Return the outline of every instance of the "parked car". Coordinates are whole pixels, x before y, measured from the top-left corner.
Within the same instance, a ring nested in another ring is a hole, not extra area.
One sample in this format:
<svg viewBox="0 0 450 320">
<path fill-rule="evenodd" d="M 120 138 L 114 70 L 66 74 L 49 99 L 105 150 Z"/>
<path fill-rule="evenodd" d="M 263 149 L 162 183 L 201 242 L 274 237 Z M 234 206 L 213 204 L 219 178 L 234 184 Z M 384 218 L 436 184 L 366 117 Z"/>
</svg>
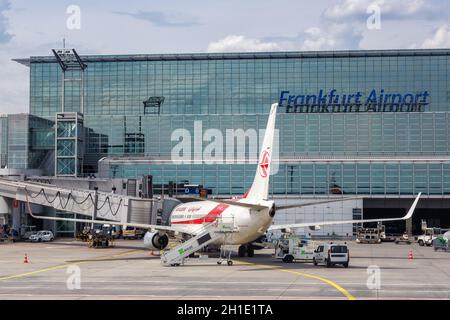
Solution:
<svg viewBox="0 0 450 320">
<path fill-rule="evenodd" d="M 43 231 L 39 231 L 35 234 L 32 234 L 29 239 L 33 242 L 45 242 L 52 241 L 54 240 L 54 236 L 52 232 L 51 231 L 41 230 Z"/>
<path fill-rule="evenodd" d="M 339 264 L 343 265 L 346 269 L 349 265 L 350 257 L 348 248 L 346 244 L 335 244 L 329 243 L 331 244 L 323 244 L 318 246 L 313 255 L 313 261 L 314 265 L 319 265 L 317 264 L 322 263 L 326 265 L 326 267 L 330 267 Z"/>
</svg>

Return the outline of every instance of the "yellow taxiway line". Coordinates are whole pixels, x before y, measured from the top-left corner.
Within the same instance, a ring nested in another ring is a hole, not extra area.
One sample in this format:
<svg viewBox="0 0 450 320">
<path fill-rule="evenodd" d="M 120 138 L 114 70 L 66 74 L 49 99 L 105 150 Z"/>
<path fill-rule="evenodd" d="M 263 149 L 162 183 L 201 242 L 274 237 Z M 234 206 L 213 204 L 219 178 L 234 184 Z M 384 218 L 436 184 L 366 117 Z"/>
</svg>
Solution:
<svg viewBox="0 0 450 320">
<path fill-rule="evenodd" d="M 247 262 L 241 261 L 238 262 L 240 263 L 250 265 L 252 265 L 264 268 L 268 268 L 273 270 L 277 270 L 283 272 L 290 273 L 296 275 L 314 279 L 325 283 L 333 287 L 340 292 L 349 300 L 355 300 L 357 299 L 346 290 L 342 287 L 336 283 L 330 280 L 326 279 L 322 277 L 309 274 L 281 268 L 277 266 L 265 265 Z"/>
<path fill-rule="evenodd" d="M 21 278 L 37 274 L 56 270 L 65 268 L 71 265 L 76 265 L 83 264 L 95 261 L 100 261 L 105 260 L 116 257 L 142 252 L 142 250 L 133 250 L 114 255 L 103 257 L 94 258 L 89 260 L 81 260 L 78 262 L 75 261 L 73 262 L 37 270 L 19 274 L 3 277 L 0 278 L 0 281 Z M 330 280 L 326 279 L 322 277 L 309 274 L 281 268 L 277 266 L 265 265 L 247 262 L 239 261 L 239 263 L 246 265 L 253 265 L 258 267 L 271 269 L 296 275 L 314 279 L 325 283 L 333 287 L 340 292 L 349 300 L 355 300 L 357 299 L 346 290 L 342 287 L 336 283 Z"/>
</svg>

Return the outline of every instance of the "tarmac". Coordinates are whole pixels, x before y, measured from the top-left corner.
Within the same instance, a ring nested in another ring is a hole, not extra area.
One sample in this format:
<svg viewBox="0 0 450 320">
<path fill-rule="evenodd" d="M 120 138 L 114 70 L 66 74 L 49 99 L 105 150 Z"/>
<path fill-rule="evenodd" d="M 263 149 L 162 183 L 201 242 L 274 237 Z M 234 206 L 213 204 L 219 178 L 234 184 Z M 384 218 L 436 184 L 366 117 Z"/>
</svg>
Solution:
<svg viewBox="0 0 450 320">
<path fill-rule="evenodd" d="M 394 243 L 368 244 L 349 243 L 350 255 L 350 268 L 315 266 L 311 263 L 299 262 L 287 264 L 273 259 L 273 249 L 256 250 L 254 258 L 233 258 L 234 264 L 230 266 L 217 264 L 217 258 L 199 259 L 189 259 L 185 265 L 177 267 L 164 267 L 156 253 L 143 248 L 142 240 L 118 240 L 113 247 L 102 249 L 88 248 L 86 244 L 75 240 L 57 240 L 49 243 L 0 243 L 0 300 L 13 299 L 164 299 L 217 299 L 221 300 L 234 299 L 266 300 L 287 299 L 450 299 L 450 253 L 436 252 L 430 247 Z M 24 263 L 25 253 L 29 263 Z M 408 258 L 411 249 L 413 258 Z"/>
</svg>

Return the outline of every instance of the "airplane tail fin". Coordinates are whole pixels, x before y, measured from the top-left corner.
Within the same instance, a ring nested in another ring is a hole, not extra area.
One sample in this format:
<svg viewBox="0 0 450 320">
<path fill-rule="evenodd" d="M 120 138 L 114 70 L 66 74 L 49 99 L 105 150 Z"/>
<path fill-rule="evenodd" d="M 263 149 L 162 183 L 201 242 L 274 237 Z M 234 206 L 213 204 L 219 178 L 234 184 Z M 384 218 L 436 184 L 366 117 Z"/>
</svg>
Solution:
<svg viewBox="0 0 450 320">
<path fill-rule="evenodd" d="M 270 175 L 271 163 L 273 152 L 273 148 L 275 128 L 275 123 L 278 104 L 274 103 L 271 107 L 264 137 L 259 156 L 258 161 L 258 165 L 256 171 L 255 177 L 252 185 L 245 198 L 247 202 L 252 202 L 256 201 L 265 200 L 268 198 L 269 182 Z"/>
</svg>

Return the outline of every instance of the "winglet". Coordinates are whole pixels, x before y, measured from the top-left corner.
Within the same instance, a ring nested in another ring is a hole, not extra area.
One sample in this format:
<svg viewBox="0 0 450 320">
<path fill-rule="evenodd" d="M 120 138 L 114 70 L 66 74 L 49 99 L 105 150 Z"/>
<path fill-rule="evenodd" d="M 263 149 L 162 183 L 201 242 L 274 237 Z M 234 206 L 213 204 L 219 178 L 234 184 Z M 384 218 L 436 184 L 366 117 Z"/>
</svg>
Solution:
<svg viewBox="0 0 450 320">
<path fill-rule="evenodd" d="M 415 210 L 417 204 L 421 195 L 421 192 L 419 192 L 417 196 L 412 205 L 407 213 L 404 217 L 403 219 L 406 220 L 411 218 Z"/>
</svg>

